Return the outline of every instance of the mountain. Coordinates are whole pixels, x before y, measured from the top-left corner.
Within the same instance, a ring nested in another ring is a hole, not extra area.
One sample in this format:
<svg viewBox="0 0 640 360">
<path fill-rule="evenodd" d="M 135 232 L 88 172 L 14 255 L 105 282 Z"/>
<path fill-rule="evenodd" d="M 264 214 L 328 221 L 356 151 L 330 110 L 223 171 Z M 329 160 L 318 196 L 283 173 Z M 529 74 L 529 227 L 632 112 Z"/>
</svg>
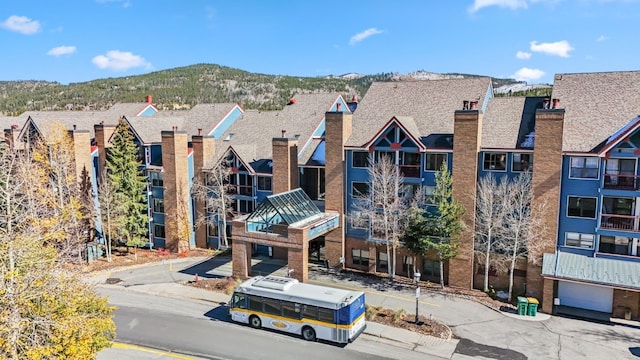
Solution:
<svg viewBox="0 0 640 360">
<path fill-rule="evenodd" d="M 198 64 L 188 66 L 159 71 L 141 75 L 102 79 L 65 85 L 56 82 L 36 81 L 0 81 L 0 112 L 6 115 L 17 115 L 28 110 L 104 110 L 119 102 L 143 102 L 146 95 L 152 95 L 154 103 L 159 109 L 166 110 L 188 108 L 199 103 L 211 103 L 234 102 L 240 103 L 245 109 L 259 109 L 263 110 L 278 109 L 285 105 L 294 94 L 322 92 L 340 92 L 349 101 L 352 95 L 363 96 L 373 81 L 426 80 L 471 77 L 480 76 L 465 74 L 440 74 L 423 71 L 418 71 L 405 75 L 397 73 L 383 73 L 372 75 L 364 75 L 353 73 L 337 76 L 315 77 L 302 77 L 261 74 L 213 64 Z M 494 87 L 519 83 L 512 79 L 497 79 L 493 78 Z"/>
</svg>

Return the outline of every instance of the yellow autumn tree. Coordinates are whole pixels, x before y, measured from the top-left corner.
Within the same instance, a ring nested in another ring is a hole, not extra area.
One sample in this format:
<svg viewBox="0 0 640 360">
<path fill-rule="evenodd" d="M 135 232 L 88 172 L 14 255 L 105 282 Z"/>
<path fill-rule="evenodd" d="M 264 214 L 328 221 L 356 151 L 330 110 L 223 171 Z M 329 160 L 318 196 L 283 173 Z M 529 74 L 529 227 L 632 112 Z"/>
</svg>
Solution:
<svg viewBox="0 0 640 360">
<path fill-rule="evenodd" d="M 63 241 L 69 225 L 55 223 L 56 214 L 60 222 L 68 218 L 59 206 L 58 198 L 43 188 L 43 182 L 38 177 L 44 174 L 43 158 L 36 158 L 37 151 L 19 151 L 0 145 L 0 358 L 13 360 L 24 359 L 92 359 L 102 349 L 110 345 L 110 341 L 115 337 L 115 325 L 112 318 L 113 307 L 109 306 L 106 299 L 98 295 L 92 286 L 85 283 L 65 265 L 61 256 L 59 243 Z"/>
</svg>

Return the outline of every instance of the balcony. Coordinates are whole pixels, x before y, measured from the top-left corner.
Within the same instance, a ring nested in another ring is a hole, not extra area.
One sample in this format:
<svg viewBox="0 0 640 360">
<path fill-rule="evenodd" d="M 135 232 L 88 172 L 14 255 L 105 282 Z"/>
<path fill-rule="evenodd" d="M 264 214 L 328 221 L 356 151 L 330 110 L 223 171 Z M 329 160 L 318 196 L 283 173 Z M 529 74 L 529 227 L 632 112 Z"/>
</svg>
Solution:
<svg viewBox="0 0 640 360">
<path fill-rule="evenodd" d="M 251 185 L 234 185 L 236 184 L 228 186 L 227 191 L 228 189 L 228 195 L 254 196 L 253 195 L 253 190 Z"/>
<path fill-rule="evenodd" d="M 640 176 L 627 174 L 606 174 L 605 172 L 604 179 L 604 189 L 625 190 L 637 191 L 640 187 Z"/>
<path fill-rule="evenodd" d="M 419 178 L 421 177 L 420 170 L 420 165 L 400 165 L 400 171 L 406 179 L 407 178 Z"/>
<path fill-rule="evenodd" d="M 603 229 L 623 231 L 640 232 L 638 225 L 640 216 L 626 215 L 610 214 L 603 213 L 601 216 L 601 222 L 600 227 Z"/>
</svg>

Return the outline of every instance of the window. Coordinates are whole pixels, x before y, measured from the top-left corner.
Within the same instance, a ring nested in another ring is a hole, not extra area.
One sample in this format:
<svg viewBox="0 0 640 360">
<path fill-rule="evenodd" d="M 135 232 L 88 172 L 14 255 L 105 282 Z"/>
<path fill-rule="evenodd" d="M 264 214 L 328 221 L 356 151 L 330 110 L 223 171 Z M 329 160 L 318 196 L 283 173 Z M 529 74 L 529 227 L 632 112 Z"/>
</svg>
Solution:
<svg viewBox="0 0 640 360">
<path fill-rule="evenodd" d="M 413 269 L 413 257 L 411 256 L 403 256 L 402 271 L 405 273 L 409 273 L 411 269 L 412 271 Z"/>
<path fill-rule="evenodd" d="M 282 301 L 281 305 L 282 311 L 282 316 L 295 319 L 299 319 L 301 314 L 300 308 L 300 304 L 291 302 L 289 301 Z"/>
<path fill-rule="evenodd" d="M 303 305 L 303 316 L 304 318 L 317 320 L 318 318 L 318 308 L 317 306 L 309 305 Z"/>
<path fill-rule="evenodd" d="M 276 315 L 281 315 L 280 302 L 280 300 L 276 299 L 263 298 L 264 310 L 264 312 L 269 314 Z"/>
<path fill-rule="evenodd" d="M 353 228 L 368 229 L 369 227 L 369 220 L 367 216 L 362 214 L 362 212 L 358 211 L 353 211 L 351 214 L 350 218 L 351 222 L 351 227 Z"/>
<path fill-rule="evenodd" d="M 257 296 L 249 296 L 249 309 L 251 310 L 263 312 L 263 307 L 262 298 Z"/>
<path fill-rule="evenodd" d="M 506 171 L 506 153 L 484 153 L 483 169 L 486 171 Z"/>
<path fill-rule="evenodd" d="M 378 268 L 381 270 L 388 270 L 388 258 L 387 253 L 379 252 L 378 255 Z"/>
<path fill-rule="evenodd" d="M 160 224 L 155 224 L 154 227 L 154 237 L 161 238 L 165 238 L 165 226 Z"/>
<path fill-rule="evenodd" d="M 626 237 L 616 236 L 609 236 L 601 235 L 599 245 L 599 252 L 615 254 L 622 255 L 629 255 L 629 248 L 630 238 Z"/>
<path fill-rule="evenodd" d="M 425 170 L 428 171 L 439 171 L 443 163 L 446 164 L 447 162 L 447 154 L 445 153 L 427 153 L 426 156 L 426 161 Z"/>
<path fill-rule="evenodd" d="M 215 223 L 207 223 L 207 236 L 210 237 L 218 237 L 219 233 L 218 232 L 218 225 Z"/>
<path fill-rule="evenodd" d="M 164 213 L 164 203 L 163 199 L 159 199 L 155 198 L 153 200 L 153 211 L 156 213 Z"/>
<path fill-rule="evenodd" d="M 272 189 L 272 178 L 267 176 L 258 176 L 258 190 L 267 191 L 271 191 Z"/>
<path fill-rule="evenodd" d="M 568 232 L 567 231 L 565 241 L 565 246 L 579 247 L 592 249 L 594 245 L 595 235 L 593 234 L 588 234 Z"/>
<path fill-rule="evenodd" d="M 369 154 L 368 152 L 360 151 L 353 151 L 352 154 L 353 163 L 353 167 L 368 167 L 369 159 Z"/>
<path fill-rule="evenodd" d="M 567 216 L 573 217 L 594 218 L 596 217 L 596 198 L 580 197 L 568 196 L 568 207 Z"/>
<path fill-rule="evenodd" d="M 155 171 L 151 171 L 150 173 L 149 171 L 149 178 L 152 186 L 157 187 L 162 187 L 163 185 L 163 174 L 160 172 Z"/>
<path fill-rule="evenodd" d="M 334 323 L 334 310 L 325 308 L 318 308 L 318 320 L 324 322 Z"/>
<path fill-rule="evenodd" d="M 420 154 L 418 153 L 404 152 L 402 154 L 402 165 L 417 166 L 421 165 L 420 164 Z"/>
<path fill-rule="evenodd" d="M 435 186 L 424 186 L 423 189 L 423 193 L 424 197 L 423 200 L 425 205 L 430 206 L 435 206 L 434 197 Z"/>
<path fill-rule="evenodd" d="M 353 265 L 369 266 L 369 251 L 367 250 L 356 249 L 352 249 L 352 261 Z"/>
<path fill-rule="evenodd" d="M 241 293 L 235 293 L 233 297 L 232 307 L 239 308 L 246 308 L 246 295 Z"/>
<path fill-rule="evenodd" d="M 589 179 L 597 179 L 599 176 L 599 157 L 571 157 L 570 164 L 570 178 Z"/>
<path fill-rule="evenodd" d="M 526 153 L 514 153 L 513 156 L 512 167 L 512 171 L 516 172 L 520 172 L 531 171 L 532 167 L 532 154 Z"/>
<path fill-rule="evenodd" d="M 392 164 L 396 164 L 396 153 L 395 151 L 391 152 L 380 151 L 376 151 L 375 154 L 375 158 L 376 162 L 379 162 L 381 158 L 385 157 L 389 159 Z"/>
<path fill-rule="evenodd" d="M 425 278 L 440 278 L 440 263 L 437 261 L 430 260 L 428 259 L 424 259 L 423 262 L 423 273 L 422 273 Z"/>
<path fill-rule="evenodd" d="M 369 194 L 369 184 L 364 182 L 353 182 L 352 185 L 352 196 L 354 197 L 358 197 L 365 196 Z"/>
</svg>

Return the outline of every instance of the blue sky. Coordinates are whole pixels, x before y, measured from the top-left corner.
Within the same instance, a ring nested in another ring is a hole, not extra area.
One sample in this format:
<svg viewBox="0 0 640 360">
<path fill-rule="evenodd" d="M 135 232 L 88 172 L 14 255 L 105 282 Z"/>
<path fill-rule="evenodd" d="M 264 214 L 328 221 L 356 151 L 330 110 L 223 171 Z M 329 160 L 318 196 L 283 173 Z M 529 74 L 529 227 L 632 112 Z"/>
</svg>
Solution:
<svg viewBox="0 0 640 360">
<path fill-rule="evenodd" d="M 629 70 L 640 70 L 640 29 L 637 24 L 640 17 L 640 0 L 379 0 L 357 1 L 309 0 L 225 0 L 178 0 L 4 0 L 0 9 L 0 42 L 4 47 L 0 59 L 0 80 L 48 80 L 66 84 L 103 78 L 133 75 L 200 63 L 218 64 L 258 73 L 299 76 L 341 75 L 348 73 L 372 74 L 384 72 L 407 73 L 420 70 L 441 73 L 452 72 L 514 78 L 532 83 L 553 83 L 553 74 Z"/>
</svg>

